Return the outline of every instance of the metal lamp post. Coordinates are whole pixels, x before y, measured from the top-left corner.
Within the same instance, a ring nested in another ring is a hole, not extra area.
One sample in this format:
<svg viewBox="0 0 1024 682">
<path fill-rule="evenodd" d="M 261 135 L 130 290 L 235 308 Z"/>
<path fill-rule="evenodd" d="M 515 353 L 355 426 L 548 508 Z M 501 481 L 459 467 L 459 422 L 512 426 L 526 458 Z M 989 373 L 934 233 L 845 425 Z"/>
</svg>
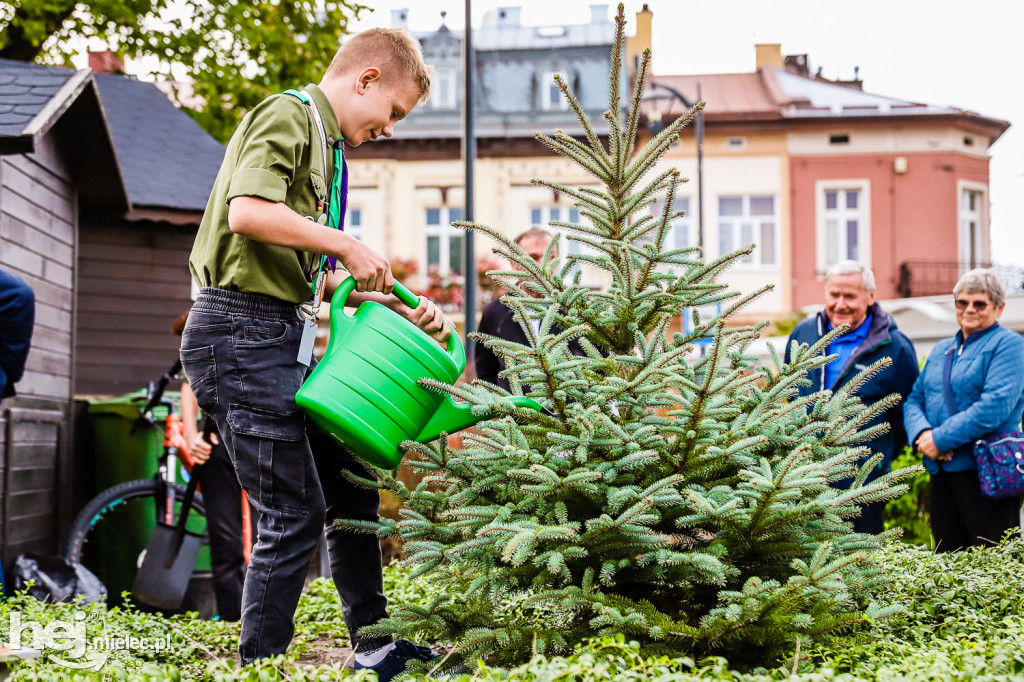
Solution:
<svg viewBox="0 0 1024 682">
<path fill-rule="evenodd" d="M 704 133 L 703 110 L 697 114 L 697 173 L 698 217 L 698 244 L 703 258 L 704 233 L 703 224 L 704 213 L 702 180 L 703 174 L 703 143 Z M 648 99 L 660 99 L 664 97 L 653 93 L 657 90 L 662 90 L 668 93 L 667 97 L 678 100 L 688 109 L 694 105 L 682 93 L 671 87 L 651 81 L 650 86 L 652 94 Z M 654 136 L 664 128 L 663 115 L 659 112 L 655 111 L 648 114 L 648 130 Z M 698 83 L 698 101 L 700 98 L 700 87 Z"/>
<path fill-rule="evenodd" d="M 474 179 L 473 172 L 476 155 L 476 144 L 474 128 L 473 87 L 472 83 L 474 58 L 472 42 L 471 13 L 471 0 L 465 0 L 464 65 L 464 114 L 465 136 L 464 144 L 465 158 L 465 220 L 470 221 L 474 220 Z M 474 353 L 475 342 L 468 336 L 476 330 L 476 273 L 474 235 L 473 230 L 467 230 L 464 237 L 465 255 L 464 291 L 465 295 L 465 345 L 467 356 L 471 363 Z"/>
</svg>

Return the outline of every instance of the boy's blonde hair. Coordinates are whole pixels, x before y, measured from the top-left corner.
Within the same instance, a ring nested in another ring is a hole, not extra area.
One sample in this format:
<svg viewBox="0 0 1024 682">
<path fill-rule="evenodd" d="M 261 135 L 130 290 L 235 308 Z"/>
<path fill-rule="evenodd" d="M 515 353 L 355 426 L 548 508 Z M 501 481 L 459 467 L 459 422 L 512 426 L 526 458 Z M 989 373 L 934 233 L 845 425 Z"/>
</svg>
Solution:
<svg viewBox="0 0 1024 682">
<path fill-rule="evenodd" d="M 416 83 L 420 91 L 420 103 L 426 101 L 430 93 L 430 70 L 424 62 L 420 43 L 401 28 L 372 28 L 348 38 L 336 53 L 326 72 L 327 77 L 336 77 L 355 70 L 373 66 L 380 68 L 383 82 L 392 82 L 396 76 L 407 75 Z"/>
</svg>

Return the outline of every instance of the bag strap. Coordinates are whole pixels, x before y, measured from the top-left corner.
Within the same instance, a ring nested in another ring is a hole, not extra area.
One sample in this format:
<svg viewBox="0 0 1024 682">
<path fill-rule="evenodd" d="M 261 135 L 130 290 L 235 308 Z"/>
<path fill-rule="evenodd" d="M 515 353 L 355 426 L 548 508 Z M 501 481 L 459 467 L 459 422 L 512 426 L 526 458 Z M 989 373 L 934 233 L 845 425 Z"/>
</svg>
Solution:
<svg viewBox="0 0 1024 682">
<path fill-rule="evenodd" d="M 323 128 L 322 120 L 319 119 L 318 112 L 311 97 L 304 91 L 289 89 L 282 93 L 296 98 L 303 104 L 308 117 L 313 124 L 313 128 L 317 132 L 320 144 L 311 145 L 314 150 L 315 157 L 318 151 L 321 171 L 325 185 L 319 188 L 314 182 L 314 190 L 317 195 L 318 202 L 323 205 L 328 205 L 328 195 L 329 189 L 327 185 L 329 181 L 327 174 L 327 151 L 326 134 Z"/>
<path fill-rule="evenodd" d="M 344 221 L 347 208 L 348 180 L 347 166 L 345 161 L 343 138 L 333 143 L 333 171 L 331 179 L 327 179 L 328 147 L 325 129 L 319 110 L 311 97 L 305 91 L 290 89 L 282 93 L 299 99 L 306 107 L 307 113 L 312 120 L 320 140 L 320 156 L 324 179 L 327 185 L 322 196 L 319 188 L 313 186 L 327 218 L 326 225 L 344 231 Z M 333 273 L 336 269 L 337 258 L 333 256 L 321 256 L 318 272 L 327 264 Z"/>
<path fill-rule="evenodd" d="M 946 351 L 943 372 L 943 393 L 947 408 L 951 416 L 959 413 L 954 400 L 951 385 L 951 373 L 956 347 L 955 342 L 953 347 Z"/>
</svg>

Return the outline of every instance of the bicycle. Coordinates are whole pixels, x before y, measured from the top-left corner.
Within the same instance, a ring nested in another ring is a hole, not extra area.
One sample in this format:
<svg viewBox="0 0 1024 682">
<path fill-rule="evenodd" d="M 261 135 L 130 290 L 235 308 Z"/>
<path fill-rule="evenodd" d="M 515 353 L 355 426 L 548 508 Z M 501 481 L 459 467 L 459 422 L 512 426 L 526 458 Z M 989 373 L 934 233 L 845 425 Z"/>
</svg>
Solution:
<svg viewBox="0 0 1024 682">
<path fill-rule="evenodd" d="M 132 432 L 139 428 L 160 428 L 152 412 L 161 405 L 167 409 L 163 447 L 156 474 L 151 478 L 124 482 L 102 491 L 82 508 L 72 524 L 64 549 L 64 556 L 82 564 L 102 579 L 108 590 L 108 599 L 118 601 L 122 592 L 130 590 L 142 561 L 149 537 L 157 520 L 170 524 L 177 518 L 186 487 L 175 481 L 179 462 L 190 470 L 192 463 L 185 440 L 178 398 L 164 396 L 166 387 L 181 372 L 181 364 L 178 360 L 156 385 L 150 383 L 147 402 L 133 426 Z M 187 526 L 190 531 L 203 535 L 203 546 L 208 547 L 204 502 L 201 494 L 195 494 Z"/>
</svg>

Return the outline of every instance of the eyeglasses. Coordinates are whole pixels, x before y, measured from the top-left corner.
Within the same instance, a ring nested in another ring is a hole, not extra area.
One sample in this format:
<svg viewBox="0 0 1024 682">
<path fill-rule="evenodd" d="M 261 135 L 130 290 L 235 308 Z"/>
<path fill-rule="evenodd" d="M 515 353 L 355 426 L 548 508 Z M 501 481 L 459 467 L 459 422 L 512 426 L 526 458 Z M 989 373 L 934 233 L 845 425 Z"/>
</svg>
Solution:
<svg viewBox="0 0 1024 682">
<path fill-rule="evenodd" d="M 968 301 L 961 299 L 955 299 L 955 305 L 957 310 L 965 310 L 969 305 L 976 311 L 980 312 L 985 310 L 988 306 L 990 302 L 977 300 L 973 301 Z"/>
</svg>

